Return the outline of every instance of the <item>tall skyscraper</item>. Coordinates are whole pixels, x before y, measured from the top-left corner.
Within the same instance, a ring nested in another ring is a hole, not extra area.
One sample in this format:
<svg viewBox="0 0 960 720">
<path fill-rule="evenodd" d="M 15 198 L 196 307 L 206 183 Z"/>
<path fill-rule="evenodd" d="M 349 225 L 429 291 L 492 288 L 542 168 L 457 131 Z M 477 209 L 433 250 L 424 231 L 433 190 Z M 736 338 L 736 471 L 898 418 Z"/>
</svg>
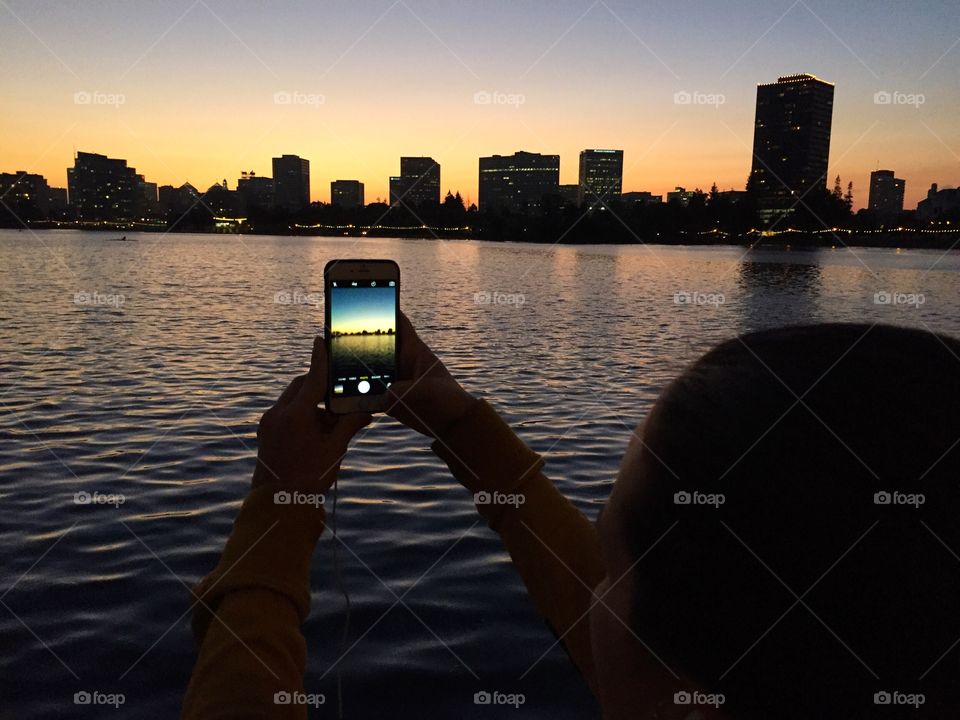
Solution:
<svg viewBox="0 0 960 720">
<path fill-rule="evenodd" d="M 297 212 L 309 206 L 310 202 L 310 165 L 308 160 L 295 155 L 283 155 L 272 160 L 275 206 L 290 212 Z"/>
<path fill-rule="evenodd" d="M 579 185 L 578 204 L 582 207 L 600 207 L 613 201 L 619 200 L 622 192 L 623 150 L 595 149 L 581 150 L 579 158 Z"/>
<path fill-rule="evenodd" d="M 814 187 L 826 187 L 833 104 L 834 86 L 809 74 L 779 77 L 777 82 L 758 85 L 750 189 L 756 193 L 760 217 L 767 222 L 789 211 L 807 191 Z"/>
<path fill-rule="evenodd" d="M 411 202 L 405 197 L 410 184 L 409 180 L 399 176 L 389 176 L 389 203 L 391 206 L 399 204 L 402 201 Z"/>
<path fill-rule="evenodd" d="M 331 182 L 331 204 L 340 206 L 344 208 L 364 207 L 364 184 L 356 180 L 336 180 Z"/>
<path fill-rule="evenodd" d="M 521 151 L 509 156 L 496 155 L 479 159 L 479 210 L 500 208 L 518 212 L 536 212 L 540 210 L 544 195 L 559 195 L 559 155 L 547 155 Z"/>
<path fill-rule="evenodd" d="M 139 178 L 134 168 L 128 167 L 126 160 L 109 158 L 103 155 L 93 153 L 77 152 L 74 167 L 67 170 L 69 202 L 76 208 L 78 218 L 85 220 L 107 220 L 133 218 L 143 203 L 143 194 Z"/>
<path fill-rule="evenodd" d="M 868 208 L 881 216 L 895 216 L 902 212 L 903 208 L 905 188 L 905 180 L 896 178 L 893 170 L 878 170 L 871 173 L 869 195 Z"/>
<path fill-rule="evenodd" d="M 415 209 L 425 202 L 440 203 L 440 165 L 430 157 L 400 157 L 400 175 L 390 177 L 390 205 L 399 204 Z"/>
</svg>

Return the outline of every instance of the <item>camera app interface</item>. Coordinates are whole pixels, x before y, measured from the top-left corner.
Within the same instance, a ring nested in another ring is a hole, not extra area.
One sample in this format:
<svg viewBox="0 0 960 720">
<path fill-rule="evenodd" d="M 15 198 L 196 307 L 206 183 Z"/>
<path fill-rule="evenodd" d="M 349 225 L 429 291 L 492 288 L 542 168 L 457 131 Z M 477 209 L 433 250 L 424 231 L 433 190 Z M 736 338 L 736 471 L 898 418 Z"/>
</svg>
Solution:
<svg viewBox="0 0 960 720">
<path fill-rule="evenodd" d="M 331 280 L 330 295 L 330 345 L 332 392 L 334 397 L 350 397 L 381 394 L 389 387 L 396 374 L 396 336 L 397 292 L 396 281 L 390 280 L 365 279 L 361 280 Z"/>
</svg>

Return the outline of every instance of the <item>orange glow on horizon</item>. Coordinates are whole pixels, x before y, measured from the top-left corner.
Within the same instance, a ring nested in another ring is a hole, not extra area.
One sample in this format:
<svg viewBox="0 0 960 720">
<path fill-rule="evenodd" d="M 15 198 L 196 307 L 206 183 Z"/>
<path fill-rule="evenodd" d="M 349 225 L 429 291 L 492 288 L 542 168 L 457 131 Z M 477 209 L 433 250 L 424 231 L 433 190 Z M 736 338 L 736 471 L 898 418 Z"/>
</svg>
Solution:
<svg viewBox="0 0 960 720">
<path fill-rule="evenodd" d="M 956 159 L 960 146 L 952 45 L 935 13 L 917 13 L 916 37 L 878 58 L 873 51 L 900 31 L 879 11 L 869 17 L 840 5 L 823 17 L 845 40 L 846 48 L 800 5 L 790 11 L 790 21 L 771 27 L 778 14 L 705 7 L 697 16 L 677 10 L 658 15 L 623 8 L 619 21 L 599 5 L 587 13 L 564 6 L 548 14 L 521 7 L 494 10 L 476 5 L 425 9 L 415 2 L 382 7 L 383 21 L 363 5 L 291 7 L 216 5 L 216 16 L 202 4 L 144 4 L 128 18 L 94 4 L 66 5 L 50 13 L 37 4 L 12 0 L 8 20 L 0 30 L 9 61 L 0 126 L 0 170 L 42 173 L 53 186 L 64 187 L 75 150 L 122 158 L 157 185 L 190 183 L 201 190 L 226 179 L 232 189 L 243 170 L 270 176 L 272 156 L 294 153 L 311 161 L 311 200 L 329 202 L 331 180 L 360 179 L 367 203 L 388 198 L 388 177 L 398 174 L 400 155 L 429 155 L 441 163 L 441 194 L 459 191 L 467 202 L 477 202 L 478 157 L 525 150 L 561 155 L 561 183 L 576 183 L 579 151 L 588 147 L 624 149 L 624 191 L 646 190 L 662 196 L 675 187 L 743 189 L 750 169 L 756 87 L 784 75 L 808 71 L 836 86 L 828 188 L 836 175 L 854 183 L 855 208 L 866 204 L 870 172 L 881 165 L 907 180 L 905 208 L 913 208 L 934 181 L 944 187 L 959 184 Z M 877 105 L 873 94 L 882 89 L 927 93 L 920 107 Z M 677 93 L 717 93 L 724 101 L 714 106 L 677 103 Z M 114 104 L 77 101 L 78 94 L 122 97 Z M 923 79 L 896 84 L 886 79 L 900 71 Z M 866 56 L 867 69 L 850 57 L 850 47 Z"/>
</svg>

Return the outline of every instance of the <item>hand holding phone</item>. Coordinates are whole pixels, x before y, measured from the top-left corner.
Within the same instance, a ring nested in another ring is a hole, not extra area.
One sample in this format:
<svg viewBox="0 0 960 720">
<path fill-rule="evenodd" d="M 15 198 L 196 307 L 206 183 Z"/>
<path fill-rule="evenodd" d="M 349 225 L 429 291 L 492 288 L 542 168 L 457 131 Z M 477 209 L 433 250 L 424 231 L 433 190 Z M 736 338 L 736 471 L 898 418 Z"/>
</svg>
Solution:
<svg viewBox="0 0 960 720">
<path fill-rule="evenodd" d="M 349 443 L 355 434 L 372 420 L 369 414 L 355 414 L 343 417 L 336 417 L 318 410 L 317 405 L 322 400 L 328 372 L 326 350 L 324 340 L 318 336 L 314 342 L 309 373 L 295 378 L 261 419 L 257 431 L 258 454 L 253 479 L 253 488 L 267 484 L 276 485 L 281 489 L 301 491 L 311 493 L 325 493 L 333 482 Z"/>
<path fill-rule="evenodd" d="M 385 412 L 414 430 L 430 437 L 436 437 L 466 412 L 476 400 L 453 377 L 446 367 L 423 341 L 405 315 L 399 312 L 399 329 L 400 337 L 398 379 L 389 389 L 390 404 Z"/>
<path fill-rule="evenodd" d="M 326 399 L 327 410 L 337 414 L 384 411 L 388 403 L 387 390 L 397 378 L 397 341 L 400 280 L 399 266 L 391 260 L 333 260 L 325 266 L 325 337 L 329 360 L 328 385 Z"/>
</svg>

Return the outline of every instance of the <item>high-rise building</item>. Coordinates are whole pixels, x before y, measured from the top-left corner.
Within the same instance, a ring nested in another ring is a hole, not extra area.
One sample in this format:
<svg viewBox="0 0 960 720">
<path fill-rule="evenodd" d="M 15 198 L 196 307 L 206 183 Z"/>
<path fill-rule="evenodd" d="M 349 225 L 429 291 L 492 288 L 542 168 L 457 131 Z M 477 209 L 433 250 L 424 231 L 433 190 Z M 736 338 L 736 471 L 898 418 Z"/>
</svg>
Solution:
<svg viewBox="0 0 960 720">
<path fill-rule="evenodd" d="M 137 175 L 138 184 L 139 200 L 138 210 L 140 214 L 146 216 L 155 216 L 159 214 L 160 210 L 158 195 L 158 187 L 156 183 L 146 181 L 144 175 Z"/>
<path fill-rule="evenodd" d="M 65 209 L 66 201 L 64 189 L 50 188 L 47 181 L 42 175 L 29 173 L 25 171 L 18 171 L 14 173 L 0 173 L 0 198 L 7 209 L 23 220 L 27 220 L 49 216 L 51 209 L 61 212 Z M 62 204 L 60 200 L 60 193 L 64 194 Z"/>
<path fill-rule="evenodd" d="M 389 197 L 390 205 L 396 205 L 402 200 L 406 200 L 406 193 L 409 188 L 410 182 L 401 176 L 389 176 Z"/>
<path fill-rule="evenodd" d="M 237 190 L 242 200 L 243 206 L 246 212 L 269 209 L 274 206 L 274 182 L 272 177 L 258 176 L 252 171 L 242 171 L 241 176 L 237 183 Z"/>
<path fill-rule="evenodd" d="M 201 196 L 194 186 L 188 182 L 178 187 L 167 185 L 158 187 L 158 196 L 161 213 L 174 216 L 178 218 L 191 210 L 199 204 Z"/>
<path fill-rule="evenodd" d="M 274 199 L 275 206 L 289 212 L 299 212 L 310 205 L 310 164 L 308 160 L 295 155 L 284 155 L 272 159 Z"/>
<path fill-rule="evenodd" d="M 364 184 L 357 180 L 336 180 L 331 182 L 331 204 L 340 206 L 344 208 L 364 207 Z"/>
<path fill-rule="evenodd" d="M 578 207 L 580 203 L 580 185 L 577 183 L 573 183 L 569 184 L 560 184 L 558 187 L 558 192 L 564 203 L 571 206 Z"/>
<path fill-rule="evenodd" d="M 810 189 L 826 187 L 832 117 L 834 86 L 809 74 L 779 77 L 776 83 L 760 84 L 757 89 L 753 159 L 749 189 L 756 194 L 760 218 L 767 222 L 790 211 Z"/>
<path fill-rule="evenodd" d="M 126 160 L 109 158 L 100 154 L 77 152 L 74 167 L 67 170 L 69 201 L 75 207 L 79 220 L 108 220 L 133 218 L 142 206 L 142 191 L 139 178 L 134 168 L 128 167 Z"/>
<path fill-rule="evenodd" d="M 425 202 L 440 203 L 440 165 L 430 157 L 400 157 L 400 176 L 390 176 L 390 201 L 391 205 L 401 204 L 411 209 L 415 209 Z"/>
<path fill-rule="evenodd" d="M 66 188 L 60 188 L 52 187 L 48 190 L 50 199 L 48 213 L 48 217 L 58 217 L 66 214 L 68 210 L 68 197 Z"/>
<path fill-rule="evenodd" d="M 579 158 L 579 194 L 578 204 L 583 207 L 599 207 L 619 199 L 622 192 L 623 150 L 597 149 L 581 150 Z"/>
<path fill-rule="evenodd" d="M 559 195 L 559 155 L 547 155 L 521 151 L 509 156 L 496 155 L 479 158 L 479 210 L 499 208 L 519 212 L 535 212 L 540 210 L 545 195 Z"/>
<path fill-rule="evenodd" d="M 903 211 L 905 187 L 905 180 L 896 178 L 893 170 L 877 170 L 871 173 L 869 195 L 868 208 L 881 216 L 894 217 Z"/>
</svg>

